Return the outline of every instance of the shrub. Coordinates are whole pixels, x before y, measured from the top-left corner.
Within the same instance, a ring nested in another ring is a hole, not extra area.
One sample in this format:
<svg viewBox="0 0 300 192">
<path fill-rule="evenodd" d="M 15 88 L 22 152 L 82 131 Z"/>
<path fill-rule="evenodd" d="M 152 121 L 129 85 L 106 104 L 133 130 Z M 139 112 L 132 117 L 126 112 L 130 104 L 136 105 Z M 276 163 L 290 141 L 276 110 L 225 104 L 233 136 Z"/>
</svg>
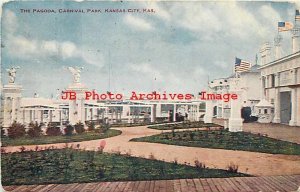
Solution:
<svg viewBox="0 0 300 192">
<path fill-rule="evenodd" d="M 111 126 L 107 123 L 105 123 L 101 125 L 101 129 L 103 130 L 103 132 L 109 131 L 108 130 L 110 127 Z"/>
<path fill-rule="evenodd" d="M 65 135 L 70 136 L 73 134 L 74 128 L 73 126 L 69 124 L 69 126 L 68 124 L 64 130 L 65 132 Z"/>
<path fill-rule="evenodd" d="M 150 153 L 149 158 L 149 159 L 153 160 L 157 160 L 156 159 L 153 153 Z"/>
<path fill-rule="evenodd" d="M 175 137 L 176 133 L 175 135 L 175 131 L 173 127 L 172 130 L 172 137 Z"/>
<path fill-rule="evenodd" d="M 231 162 L 227 167 L 227 171 L 233 173 L 237 173 L 238 171 L 238 165 L 235 165 L 235 164 Z"/>
<path fill-rule="evenodd" d="M 200 162 L 199 160 L 195 160 L 194 163 L 195 163 L 195 167 L 199 169 L 205 169 L 206 167 L 205 163 Z"/>
<path fill-rule="evenodd" d="M 57 136 L 62 135 L 62 134 L 59 127 L 53 127 L 51 126 L 47 128 L 46 133 L 48 136 Z"/>
<path fill-rule="evenodd" d="M 89 124 L 88 122 L 88 130 L 91 131 L 95 129 L 95 123 L 94 122 L 90 122 Z"/>
<path fill-rule="evenodd" d="M 85 132 L 84 125 L 83 123 L 79 122 L 74 125 L 76 126 L 74 126 L 77 133 L 80 134 L 84 132 Z"/>
<path fill-rule="evenodd" d="M 41 130 L 42 124 L 39 125 L 36 121 L 36 123 L 31 122 L 29 125 L 29 130 L 27 132 L 28 135 L 33 138 L 36 137 L 37 137 L 41 136 L 42 132 L 42 128 Z"/>
<path fill-rule="evenodd" d="M 189 135 L 191 140 L 194 140 L 195 134 L 194 132 L 190 132 Z"/>
<path fill-rule="evenodd" d="M 1 125 L 0 127 L 1 133 L 1 137 L 5 136 L 5 131 L 3 127 Z"/>
<path fill-rule="evenodd" d="M 18 138 L 24 136 L 26 132 L 25 130 L 25 126 L 22 124 L 15 122 L 8 128 L 8 137 L 13 139 Z"/>
</svg>

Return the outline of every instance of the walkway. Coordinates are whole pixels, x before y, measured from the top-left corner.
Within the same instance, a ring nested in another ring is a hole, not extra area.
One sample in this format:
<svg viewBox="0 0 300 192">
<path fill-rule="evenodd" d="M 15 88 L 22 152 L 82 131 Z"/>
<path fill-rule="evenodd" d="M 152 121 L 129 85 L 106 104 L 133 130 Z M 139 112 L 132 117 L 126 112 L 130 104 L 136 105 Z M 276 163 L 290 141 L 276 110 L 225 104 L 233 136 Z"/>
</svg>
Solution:
<svg viewBox="0 0 300 192">
<path fill-rule="evenodd" d="M 34 192 L 46 192 L 44 191 L 52 192 L 73 192 L 77 191 L 100 192 L 242 192 L 240 191 L 247 192 L 273 192 L 277 191 L 284 192 L 296 192 L 300 185 L 300 175 L 295 175 L 291 176 L 275 176 L 253 177 L 218 178 L 206 179 L 191 179 L 169 180 L 147 181 L 123 182 L 109 182 L 87 183 L 77 184 L 79 183 L 67 184 L 34 185 L 10 186 L 3 187 L 6 191 L 23 192 L 27 191 Z"/>
<path fill-rule="evenodd" d="M 298 126 L 290 126 L 282 124 L 276 124 L 272 123 L 268 124 L 264 124 L 255 122 L 251 123 L 244 123 L 243 126 L 243 131 L 248 132 L 254 133 L 258 133 L 277 139 L 293 142 L 300 144 L 300 127 Z M 222 119 L 214 119 L 213 122 L 220 125 L 224 126 L 224 120 Z"/>
<path fill-rule="evenodd" d="M 176 160 L 180 163 L 188 163 L 193 165 L 196 159 L 203 163 L 210 168 L 215 168 L 226 169 L 231 162 L 239 166 L 239 172 L 247 173 L 253 175 L 259 176 L 274 175 L 287 175 L 300 174 L 300 156 L 290 155 L 271 154 L 252 152 L 215 149 L 169 145 L 155 143 L 137 142 L 129 142 L 130 139 L 135 138 L 157 134 L 161 133 L 161 131 L 147 128 L 145 125 L 140 127 L 116 128 L 117 129 L 122 130 L 122 134 L 115 137 L 104 139 L 106 142 L 105 152 L 130 153 L 132 156 L 149 158 L 150 154 L 151 154 L 157 159 L 169 162 Z M 84 148 L 87 150 L 97 150 L 101 140 L 95 140 L 91 141 L 77 142 L 80 144 L 80 148 Z M 43 145 L 43 147 L 54 146 L 61 148 L 65 146 L 64 142 L 59 144 Z M 20 151 L 19 147 L 6 147 L 6 151 Z M 30 149 L 34 150 L 35 146 L 26 146 L 26 149 Z M 73 143 L 75 146 L 77 143 Z"/>
</svg>

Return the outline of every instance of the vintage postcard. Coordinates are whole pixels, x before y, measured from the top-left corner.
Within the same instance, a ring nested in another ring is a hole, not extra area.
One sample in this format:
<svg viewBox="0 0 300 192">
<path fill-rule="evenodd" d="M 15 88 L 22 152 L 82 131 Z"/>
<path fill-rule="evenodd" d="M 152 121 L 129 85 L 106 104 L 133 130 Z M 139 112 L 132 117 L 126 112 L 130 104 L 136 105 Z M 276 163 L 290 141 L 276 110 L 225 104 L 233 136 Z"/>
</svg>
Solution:
<svg viewBox="0 0 300 192">
<path fill-rule="evenodd" d="M 118 192 L 160 192 L 238 192 L 242 191 L 255 192 L 300 192 L 300 3 L 292 1 L 122 1 L 9 1 L 2 3 L 1 16 L 1 76 L 0 80 L 1 98 L 0 118 L 1 138 L 1 179 L 2 191 L 42 191 L 65 192 L 85 191 Z"/>
</svg>

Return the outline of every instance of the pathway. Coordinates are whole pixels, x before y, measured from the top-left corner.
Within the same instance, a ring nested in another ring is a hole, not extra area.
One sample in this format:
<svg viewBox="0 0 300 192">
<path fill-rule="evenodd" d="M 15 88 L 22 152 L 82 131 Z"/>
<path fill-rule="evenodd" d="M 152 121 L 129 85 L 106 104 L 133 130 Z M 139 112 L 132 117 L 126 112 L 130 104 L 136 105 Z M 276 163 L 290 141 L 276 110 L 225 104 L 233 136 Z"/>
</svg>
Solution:
<svg viewBox="0 0 300 192">
<path fill-rule="evenodd" d="M 94 192 L 242 192 L 259 192 L 257 191 L 266 192 L 296 192 L 300 185 L 300 175 L 295 175 L 291 176 L 275 176 L 253 177 L 216 178 L 200 179 L 161 180 L 155 181 L 116 182 L 108 182 L 86 183 L 61 184 L 39 185 L 6 186 L 3 188 L 7 191 L 21 192 L 58 192 L 62 191 L 67 192 L 83 191 Z"/>
<path fill-rule="evenodd" d="M 161 131 L 147 128 L 146 126 L 139 126 L 141 127 L 116 128 L 117 129 L 122 130 L 122 135 L 104 139 L 106 142 L 105 152 L 129 153 L 133 156 L 149 158 L 150 154 L 151 154 L 157 159 L 169 162 L 176 160 L 180 163 L 185 163 L 193 165 L 196 159 L 203 163 L 210 168 L 215 168 L 226 169 L 231 162 L 239 166 L 239 172 L 247 173 L 253 175 L 259 176 L 272 175 L 287 175 L 300 174 L 300 156 L 291 155 L 271 154 L 252 152 L 215 149 L 169 145 L 155 143 L 137 142 L 129 142 L 130 139 L 162 133 Z M 79 143 L 81 148 L 85 148 L 87 150 L 97 150 L 101 140 L 94 140 L 92 141 L 86 141 L 74 143 L 72 144 L 75 145 Z M 43 147 L 52 146 L 62 148 L 66 145 L 63 143 L 58 144 L 43 145 Z M 6 151 L 19 151 L 19 147 L 5 147 Z M 31 146 L 26 146 L 27 149 L 34 149 L 35 145 Z"/>
</svg>

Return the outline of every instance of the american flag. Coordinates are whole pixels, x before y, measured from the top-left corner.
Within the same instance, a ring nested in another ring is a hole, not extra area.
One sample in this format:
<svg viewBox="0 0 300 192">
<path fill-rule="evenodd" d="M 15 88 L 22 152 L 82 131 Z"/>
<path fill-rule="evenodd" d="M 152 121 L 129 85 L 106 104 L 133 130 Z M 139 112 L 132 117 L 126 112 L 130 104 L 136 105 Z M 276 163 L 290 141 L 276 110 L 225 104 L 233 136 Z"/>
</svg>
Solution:
<svg viewBox="0 0 300 192">
<path fill-rule="evenodd" d="M 295 15 L 295 19 L 296 21 L 300 21 L 300 14 L 299 10 L 296 10 Z"/>
<path fill-rule="evenodd" d="M 237 58 L 235 60 L 235 73 L 239 73 L 244 72 L 249 70 L 251 66 L 251 63 L 250 63 L 246 61 L 241 60 L 243 59 Z"/>
<path fill-rule="evenodd" d="M 288 31 L 292 29 L 293 29 L 293 23 L 289 22 L 278 22 L 278 30 L 279 32 Z"/>
</svg>

